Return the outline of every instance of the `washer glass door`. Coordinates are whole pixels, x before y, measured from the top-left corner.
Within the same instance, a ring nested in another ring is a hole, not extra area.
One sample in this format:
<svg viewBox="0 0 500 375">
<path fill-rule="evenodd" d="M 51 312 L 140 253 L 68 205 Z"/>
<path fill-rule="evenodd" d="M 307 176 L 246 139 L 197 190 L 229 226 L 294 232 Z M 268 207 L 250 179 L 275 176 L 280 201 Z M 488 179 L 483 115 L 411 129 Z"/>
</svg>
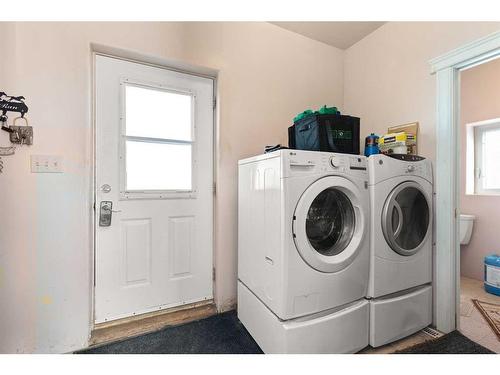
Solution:
<svg viewBox="0 0 500 375">
<path fill-rule="evenodd" d="M 314 181 L 304 192 L 297 203 L 293 219 L 293 233 L 296 249 L 304 261 L 316 270 L 323 272 L 336 272 L 345 268 L 355 259 L 362 247 L 360 246 L 366 235 L 367 200 L 365 192 L 361 192 L 355 184 L 346 178 L 338 176 L 327 176 Z"/>
<path fill-rule="evenodd" d="M 430 206 L 427 198 L 418 183 L 412 181 L 408 181 L 399 185 L 389 194 L 382 212 L 382 228 L 385 239 L 392 249 L 401 255 L 407 256 L 416 254 L 427 237 L 430 230 Z"/>
<path fill-rule="evenodd" d="M 355 218 L 354 207 L 346 194 L 334 187 L 331 187 L 322 191 L 313 201 L 308 211 L 306 221 L 306 235 L 312 247 L 321 254 L 327 256 L 333 256 L 338 254 L 344 250 L 351 241 L 355 227 Z"/>
</svg>

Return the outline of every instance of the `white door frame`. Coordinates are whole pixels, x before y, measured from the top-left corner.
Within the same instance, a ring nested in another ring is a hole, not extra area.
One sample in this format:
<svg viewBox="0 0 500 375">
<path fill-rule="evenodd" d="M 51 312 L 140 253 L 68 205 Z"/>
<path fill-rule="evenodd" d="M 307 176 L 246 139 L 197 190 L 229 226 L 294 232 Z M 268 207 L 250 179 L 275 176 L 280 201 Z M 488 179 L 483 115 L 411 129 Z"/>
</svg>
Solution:
<svg viewBox="0 0 500 375">
<path fill-rule="evenodd" d="M 460 299 L 460 259 L 459 224 L 457 219 L 459 215 L 460 173 L 459 167 L 460 153 L 460 111 L 459 95 L 460 89 L 460 71 L 469 68 L 500 56 L 500 32 L 496 32 L 431 60 L 431 73 L 436 75 L 437 100 L 436 133 L 436 168 L 435 172 L 436 212 L 436 245 L 434 289 L 435 297 L 435 310 L 434 323 L 437 329 L 445 333 L 450 332 L 458 328 L 459 307 Z"/>
<path fill-rule="evenodd" d="M 213 184 L 214 188 L 213 203 L 213 263 L 214 271 L 217 267 L 218 263 L 216 256 L 216 223 L 217 214 L 216 207 L 216 185 L 218 178 L 218 157 L 219 153 L 218 138 L 219 129 L 218 110 L 218 70 L 198 66 L 190 64 L 177 60 L 172 60 L 100 44 L 94 43 L 90 43 L 91 87 L 91 146 L 90 155 L 91 165 L 89 190 L 91 207 L 91 221 L 90 225 L 91 239 L 90 259 L 91 283 L 89 291 L 91 306 L 88 337 L 90 341 L 91 334 L 95 326 L 95 237 L 96 233 L 94 209 L 94 205 L 96 201 L 95 193 L 96 173 L 95 175 L 96 161 L 96 132 L 95 109 L 95 59 L 96 55 L 101 55 L 123 60 L 165 69 L 187 74 L 208 78 L 213 80 L 213 96 L 214 100 L 213 113 L 214 117 L 213 124 Z M 216 303 L 218 291 L 215 278 L 213 281 L 213 291 L 214 303 Z M 221 306 L 217 306 L 218 311 Z"/>
</svg>

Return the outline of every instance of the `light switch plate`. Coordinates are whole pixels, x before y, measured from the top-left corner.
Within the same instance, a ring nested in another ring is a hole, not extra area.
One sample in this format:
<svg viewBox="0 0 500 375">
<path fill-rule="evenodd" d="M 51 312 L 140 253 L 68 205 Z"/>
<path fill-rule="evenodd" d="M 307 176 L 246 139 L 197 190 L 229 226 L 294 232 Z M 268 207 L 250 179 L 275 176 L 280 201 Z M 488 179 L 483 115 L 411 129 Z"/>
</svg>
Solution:
<svg viewBox="0 0 500 375">
<path fill-rule="evenodd" d="M 31 173 L 63 173 L 62 166 L 62 157 L 55 155 L 31 155 Z"/>
</svg>

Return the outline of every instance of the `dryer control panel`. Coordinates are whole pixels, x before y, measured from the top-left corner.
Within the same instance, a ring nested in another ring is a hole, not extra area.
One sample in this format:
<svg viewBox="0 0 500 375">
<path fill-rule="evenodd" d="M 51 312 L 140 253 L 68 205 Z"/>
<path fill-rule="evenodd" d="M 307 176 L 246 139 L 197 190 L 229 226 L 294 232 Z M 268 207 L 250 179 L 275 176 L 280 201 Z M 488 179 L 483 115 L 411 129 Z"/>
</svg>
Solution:
<svg viewBox="0 0 500 375">
<path fill-rule="evenodd" d="M 425 179 L 432 183 L 433 179 L 431 162 L 427 159 L 421 157 L 401 159 L 380 154 L 378 155 L 373 155 L 368 159 L 369 169 L 369 184 L 373 185 L 386 179 L 398 176 L 417 176 Z"/>
</svg>

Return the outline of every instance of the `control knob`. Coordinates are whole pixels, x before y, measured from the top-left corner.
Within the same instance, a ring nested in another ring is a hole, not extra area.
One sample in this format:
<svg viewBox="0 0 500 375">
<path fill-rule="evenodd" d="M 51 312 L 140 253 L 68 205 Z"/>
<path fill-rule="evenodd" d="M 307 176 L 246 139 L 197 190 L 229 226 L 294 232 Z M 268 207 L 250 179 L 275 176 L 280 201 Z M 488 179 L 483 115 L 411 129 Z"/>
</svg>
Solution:
<svg viewBox="0 0 500 375">
<path fill-rule="evenodd" d="M 338 157 L 334 156 L 333 155 L 330 159 L 330 163 L 332 167 L 336 169 L 339 168 L 341 163 L 340 164 L 340 159 Z"/>
</svg>

